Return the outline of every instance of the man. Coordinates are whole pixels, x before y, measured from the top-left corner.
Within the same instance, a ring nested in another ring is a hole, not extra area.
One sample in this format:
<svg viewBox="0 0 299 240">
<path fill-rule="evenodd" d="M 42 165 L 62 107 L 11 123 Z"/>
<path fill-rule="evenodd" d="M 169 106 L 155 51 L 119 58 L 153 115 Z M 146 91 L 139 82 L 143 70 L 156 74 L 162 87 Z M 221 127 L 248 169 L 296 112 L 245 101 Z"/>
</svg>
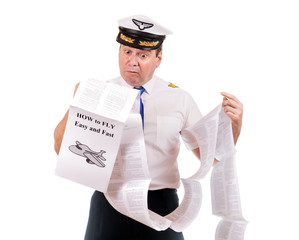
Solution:
<svg viewBox="0 0 299 240">
<path fill-rule="evenodd" d="M 162 44 L 166 35 L 171 33 L 159 24 L 144 16 L 134 16 L 119 20 L 119 33 L 116 40 L 120 43 L 119 54 L 119 67 L 121 76 L 110 81 L 111 82 L 140 90 L 140 94 L 131 111 L 140 111 L 143 118 L 145 143 L 150 175 L 152 179 L 148 196 L 148 205 L 149 209 L 163 216 L 173 211 L 178 205 L 178 198 L 176 190 L 179 186 L 180 179 L 177 164 L 177 158 L 180 146 L 179 136 L 200 160 L 200 151 L 195 140 L 184 134 L 184 129 L 194 124 L 201 118 L 201 114 L 193 99 L 188 93 L 174 85 L 161 79 L 154 75 L 155 70 L 159 67 L 162 59 Z M 182 233 L 177 233 L 170 229 L 163 231 L 156 231 L 117 212 L 107 201 L 103 193 L 95 191 L 91 201 L 90 214 L 85 239 L 90 240 L 139 239 L 168 240 L 184 239 Z M 233 136 L 236 144 L 241 130 L 243 109 L 242 104 L 235 96 L 223 92 L 223 104 L 226 114 L 232 121 Z M 55 129 L 55 149 L 58 155 L 66 124 L 68 112 Z"/>
</svg>

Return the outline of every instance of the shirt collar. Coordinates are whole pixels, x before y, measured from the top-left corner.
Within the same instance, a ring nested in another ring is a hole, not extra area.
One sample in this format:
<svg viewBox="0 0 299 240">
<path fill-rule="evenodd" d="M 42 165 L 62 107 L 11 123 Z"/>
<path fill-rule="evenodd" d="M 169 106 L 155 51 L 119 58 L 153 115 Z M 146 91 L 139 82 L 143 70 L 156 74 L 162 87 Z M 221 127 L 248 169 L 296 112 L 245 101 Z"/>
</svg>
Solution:
<svg viewBox="0 0 299 240">
<path fill-rule="evenodd" d="M 146 92 L 149 94 L 151 94 L 154 88 L 154 84 L 156 80 L 155 76 L 153 76 L 153 78 L 145 84 L 142 86 L 144 87 Z"/>
<path fill-rule="evenodd" d="M 145 84 L 142 86 L 145 88 L 145 92 L 149 94 L 151 94 L 154 88 L 154 84 L 156 80 L 156 78 L 157 77 L 153 76 L 154 77 Z M 120 77 L 117 82 L 119 83 L 119 85 L 131 88 L 134 88 L 126 82 L 122 77 Z"/>
<path fill-rule="evenodd" d="M 127 88 L 132 88 L 132 86 L 130 86 L 120 75 L 120 77 L 116 79 L 116 83 L 117 83 L 122 86 L 129 87 Z"/>
</svg>

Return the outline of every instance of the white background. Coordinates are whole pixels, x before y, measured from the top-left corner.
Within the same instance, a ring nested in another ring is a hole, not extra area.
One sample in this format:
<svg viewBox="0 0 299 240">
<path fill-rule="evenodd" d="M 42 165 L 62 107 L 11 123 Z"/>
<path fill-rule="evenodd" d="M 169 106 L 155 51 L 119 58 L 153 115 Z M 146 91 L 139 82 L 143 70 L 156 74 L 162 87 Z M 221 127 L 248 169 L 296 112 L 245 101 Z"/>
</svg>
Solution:
<svg viewBox="0 0 299 240">
<path fill-rule="evenodd" d="M 118 31 L 117 19 L 134 14 L 145 14 L 162 23 L 174 32 L 165 41 L 163 59 L 157 75 L 189 91 L 195 99 L 204 115 L 221 102 L 220 90 L 234 93 L 244 104 L 243 130 L 237 146 L 238 171 L 244 217 L 250 222 L 245 235 L 245 240 L 274 239 L 298 239 L 298 161 L 298 89 L 299 37 L 298 30 L 299 18 L 297 1 L 258 0 L 244 1 L 223 0 L 219 1 L 164 0 L 138 1 L 97 1 L 86 0 L 18 1 L 0 1 L 0 72 L 1 86 L 0 90 L 1 110 L 0 125 L 1 129 L 0 206 L 0 239 L 41 239 L 70 240 L 83 239 L 88 215 L 90 198 L 93 190 L 55 176 L 56 155 L 53 148 L 53 131 L 67 109 L 76 83 L 89 77 L 105 80 L 118 76 L 118 45 L 115 40 Z M 215 227 L 220 219 L 211 214 L 209 184 L 209 176 L 203 181 L 204 197 L 202 208 L 198 217 L 184 233 L 187 240 L 203 239 L 207 240 L 214 239 Z M 199 164 L 182 145 L 182 152 L 179 159 L 183 177 L 187 176 Z"/>
</svg>

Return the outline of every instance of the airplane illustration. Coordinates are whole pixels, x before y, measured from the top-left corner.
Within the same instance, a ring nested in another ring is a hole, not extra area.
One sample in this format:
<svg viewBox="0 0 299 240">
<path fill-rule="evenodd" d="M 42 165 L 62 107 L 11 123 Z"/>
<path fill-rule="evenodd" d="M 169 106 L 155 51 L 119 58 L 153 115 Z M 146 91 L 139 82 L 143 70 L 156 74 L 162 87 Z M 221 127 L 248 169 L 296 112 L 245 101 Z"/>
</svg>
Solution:
<svg viewBox="0 0 299 240">
<path fill-rule="evenodd" d="M 107 151 L 102 150 L 99 152 L 94 151 L 90 149 L 87 145 L 83 144 L 78 141 L 76 141 L 76 145 L 73 145 L 69 146 L 69 150 L 73 153 L 86 158 L 86 162 L 90 164 L 94 164 L 98 166 L 99 167 L 105 167 L 105 164 L 102 162 L 107 160 L 102 156 Z"/>
</svg>

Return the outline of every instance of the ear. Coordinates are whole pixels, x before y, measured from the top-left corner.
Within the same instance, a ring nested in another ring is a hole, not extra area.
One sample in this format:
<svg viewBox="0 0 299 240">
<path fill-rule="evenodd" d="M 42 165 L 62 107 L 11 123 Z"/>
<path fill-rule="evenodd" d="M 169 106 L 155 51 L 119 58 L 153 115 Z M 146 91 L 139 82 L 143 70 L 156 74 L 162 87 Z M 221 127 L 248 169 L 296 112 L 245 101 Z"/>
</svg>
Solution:
<svg viewBox="0 0 299 240">
<path fill-rule="evenodd" d="M 156 58 L 157 60 L 156 67 L 157 69 L 160 65 L 162 60 L 162 52 L 164 51 L 160 51 L 160 52 Z"/>
</svg>

